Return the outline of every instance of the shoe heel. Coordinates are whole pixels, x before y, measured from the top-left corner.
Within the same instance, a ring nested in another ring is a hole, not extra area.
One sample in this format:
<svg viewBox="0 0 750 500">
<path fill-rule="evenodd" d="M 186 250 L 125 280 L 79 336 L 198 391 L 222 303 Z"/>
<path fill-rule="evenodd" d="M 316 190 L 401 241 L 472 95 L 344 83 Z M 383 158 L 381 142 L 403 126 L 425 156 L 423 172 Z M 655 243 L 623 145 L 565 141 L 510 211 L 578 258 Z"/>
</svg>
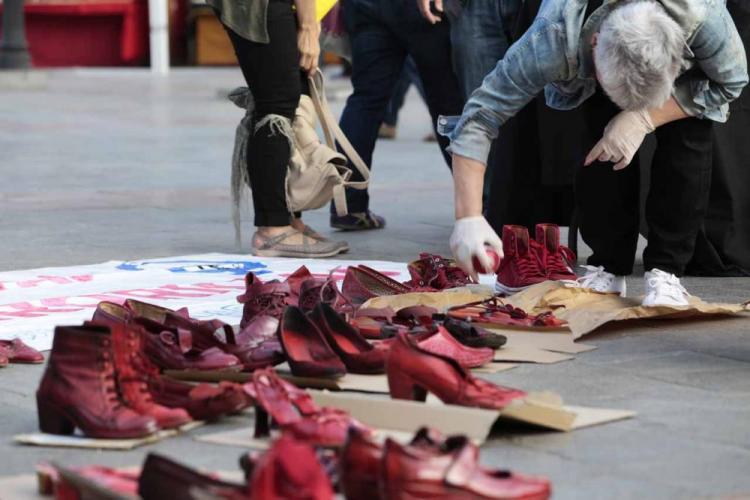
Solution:
<svg viewBox="0 0 750 500">
<path fill-rule="evenodd" d="M 425 402 L 427 395 L 427 391 L 423 388 L 417 385 L 411 378 L 404 374 L 390 369 L 387 374 L 390 395 L 394 399 L 399 399 Z"/>
<path fill-rule="evenodd" d="M 270 435 L 270 418 L 268 414 L 265 409 L 258 405 L 255 405 L 255 423 L 254 438 L 259 439 L 267 437 Z"/>
<path fill-rule="evenodd" d="M 73 434 L 75 427 L 74 423 L 60 412 L 57 408 L 50 404 L 41 400 L 37 396 L 37 407 L 39 424 L 39 428 L 41 432 L 49 434 L 62 435 L 69 435 Z"/>
</svg>

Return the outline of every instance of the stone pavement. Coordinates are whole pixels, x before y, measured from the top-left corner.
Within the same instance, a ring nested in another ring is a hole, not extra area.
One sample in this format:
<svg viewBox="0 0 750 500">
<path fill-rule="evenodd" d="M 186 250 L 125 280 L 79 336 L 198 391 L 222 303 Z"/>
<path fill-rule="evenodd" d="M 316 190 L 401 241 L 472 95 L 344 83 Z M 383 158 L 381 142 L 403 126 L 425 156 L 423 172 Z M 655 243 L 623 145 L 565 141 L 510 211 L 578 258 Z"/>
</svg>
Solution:
<svg viewBox="0 0 750 500">
<path fill-rule="evenodd" d="M 158 79 L 141 70 L 72 70 L 48 73 L 35 90 L 23 91 L 4 86 L 0 75 L 0 270 L 6 270 L 210 252 L 236 252 L 229 216 L 228 179 L 233 133 L 241 113 L 220 96 L 241 82 L 238 69 L 183 70 Z M 600 349 L 553 366 L 529 365 L 489 377 L 495 381 L 529 390 L 553 390 L 571 403 L 636 410 L 638 418 L 566 434 L 505 429 L 481 449 L 484 463 L 549 476 L 554 482 L 555 498 L 665 498 L 750 497 L 750 322 L 746 319 L 726 318 L 709 321 L 652 321 L 610 328 L 585 339 Z M 420 142 L 429 127 L 427 113 L 413 91 L 402 113 L 398 140 L 378 143 L 373 168 L 372 208 L 389 220 L 384 231 L 345 235 L 352 247 L 350 257 L 407 261 L 423 249 L 445 254 L 451 227 L 452 195 L 449 175 L 435 145 Z M 30 472 L 40 460 L 55 460 L 71 464 L 131 465 L 140 463 L 146 452 L 154 449 L 196 466 L 233 471 L 241 449 L 197 443 L 185 436 L 131 452 L 89 452 L 14 446 L 10 441 L 12 435 L 36 430 L 34 393 L 42 368 L 17 366 L 0 371 L 0 476 Z M 750 298 L 750 279 L 688 279 L 684 280 L 691 292 L 709 300 L 739 302 Z M 247 418 L 238 417 L 195 431 L 195 435 L 250 424 Z M 334 110 L 339 112 L 348 89 L 344 81 L 331 82 Z M 305 216 L 311 225 L 329 235 L 326 209 Z M 633 277 L 627 284 L 632 293 L 642 292 L 641 278 Z"/>
</svg>

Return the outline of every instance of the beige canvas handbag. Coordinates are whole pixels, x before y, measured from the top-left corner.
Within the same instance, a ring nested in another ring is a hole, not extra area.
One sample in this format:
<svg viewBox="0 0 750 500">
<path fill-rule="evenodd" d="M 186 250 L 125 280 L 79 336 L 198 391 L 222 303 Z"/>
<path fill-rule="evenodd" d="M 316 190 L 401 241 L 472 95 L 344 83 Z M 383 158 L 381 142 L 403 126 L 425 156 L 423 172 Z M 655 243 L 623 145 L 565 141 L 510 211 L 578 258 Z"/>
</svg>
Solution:
<svg viewBox="0 0 750 500">
<path fill-rule="evenodd" d="M 369 182 L 369 169 L 341 130 L 328 105 L 324 90 L 324 78 L 319 69 L 309 78 L 310 96 L 302 95 L 291 128 L 287 119 L 277 115 L 269 115 L 253 126 L 257 129 L 269 123 L 272 131 L 286 136 L 289 140 L 292 153 L 288 166 L 285 184 L 287 207 L 290 213 L 311 210 L 323 207 L 333 201 L 338 216 L 346 215 L 348 211 L 345 193 L 345 188 L 366 189 Z M 241 205 L 249 184 L 246 153 L 248 140 L 252 132 L 254 104 L 249 88 L 241 87 L 230 92 L 229 99 L 238 106 L 246 110 L 246 115 L 237 127 L 232 165 L 231 186 L 233 205 L 233 218 L 236 240 L 240 245 L 241 235 Z M 358 171 L 363 180 L 355 182 L 350 180 L 352 173 L 349 163 Z M 315 127 L 319 120 L 325 137 L 325 144 L 321 143 Z M 346 155 L 340 154 L 336 148 L 336 140 Z"/>
<path fill-rule="evenodd" d="M 345 188 L 366 189 L 369 181 L 369 169 L 341 130 L 331 112 L 324 91 L 324 81 L 322 73 L 318 70 L 309 79 L 310 96 L 302 95 L 292 127 L 294 132 L 295 145 L 288 169 L 286 180 L 286 198 L 290 212 L 300 212 L 320 208 L 333 201 L 338 215 L 342 216 L 348 213 L 345 192 Z M 349 168 L 346 155 L 364 180 L 356 182 L 350 181 L 353 171 Z M 320 122 L 325 138 L 326 144 L 321 143 L 316 131 L 316 115 Z M 335 140 L 339 143 L 346 156 L 337 152 Z"/>
</svg>

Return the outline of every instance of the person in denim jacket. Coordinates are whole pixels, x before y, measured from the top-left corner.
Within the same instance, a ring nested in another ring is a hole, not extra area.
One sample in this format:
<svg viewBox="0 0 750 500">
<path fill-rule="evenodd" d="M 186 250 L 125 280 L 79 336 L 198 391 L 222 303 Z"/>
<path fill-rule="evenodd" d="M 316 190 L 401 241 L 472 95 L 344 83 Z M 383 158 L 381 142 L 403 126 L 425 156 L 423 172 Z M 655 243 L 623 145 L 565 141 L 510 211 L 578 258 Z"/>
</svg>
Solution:
<svg viewBox="0 0 750 500">
<path fill-rule="evenodd" d="M 704 217 L 710 184 L 712 123 L 728 120 L 728 103 L 737 98 L 748 81 L 746 54 L 723 0 L 607 0 L 587 16 L 588 0 L 545 0 L 532 26 L 510 49 L 467 102 L 461 117 L 439 117 L 438 129 L 451 139 L 457 219 L 450 245 L 460 266 L 474 273 L 471 257 L 476 256 L 485 268 L 490 268 L 485 245 L 502 255 L 502 242 L 481 214 L 482 181 L 490 146 L 500 127 L 536 95 L 543 91 L 548 106 L 565 111 L 594 100 L 589 127 L 603 129 L 602 138 L 593 146 L 576 178 L 576 199 L 584 241 L 594 250 L 580 285 L 602 291 L 625 293 L 624 276 L 632 273 L 638 235 L 638 168 L 628 168 L 647 134 L 655 131 L 658 144 L 652 167 L 651 186 L 646 205 L 649 244 L 643 256 L 647 272 L 645 305 L 686 305 L 688 295 L 679 280 L 693 252 L 696 237 Z M 608 98 L 597 97 L 599 87 Z"/>
</svg>

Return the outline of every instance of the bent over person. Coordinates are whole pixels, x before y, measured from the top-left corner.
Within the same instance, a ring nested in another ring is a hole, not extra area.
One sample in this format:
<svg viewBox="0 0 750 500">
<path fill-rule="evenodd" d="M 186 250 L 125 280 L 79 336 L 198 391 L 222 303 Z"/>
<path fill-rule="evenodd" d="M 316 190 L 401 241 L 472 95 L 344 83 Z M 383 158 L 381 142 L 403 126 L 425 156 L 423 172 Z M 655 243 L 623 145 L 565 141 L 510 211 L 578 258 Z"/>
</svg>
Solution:
<svg viewBox="0 0 750 500">
<path fill-rule="evenodd" d="M 639 225 L 639 170 L 630 164 L 647 134 L 655 133 L 658 144 L 652 165 L 650 190 L 646 203 L 649 242 L 644 254 L 646 293 L 643 305 L 686 305 L 688 296 L 679 279 L 692 256 L 698 231 L 702 226 L 708 200 L 712 151 L 712 123 L 728 120 L 728 103 L 737 98 L 748 81 L 746 55 L 737 31 L 722 0 L 641 0 L 627 1 L 545 0 L 528 32 L 512 46 L 468 102 L 461 117 L 441 117 L 439 127 L 451 140 L 457 218 L 451 240 L 452 251 L 462 267 L 473 272 L 472 257 L 476 256 L 485 269 L 491 268 L 485 245 L 502 255 L 501 240 L 482 216 L 482 181 L 490 145 L 501 126 L 542 90 L 549 106 L 565 111 L 586 103 L 587 126 L 602 138 L 592 146 L 576 176 L 576 202 L 583 239 L 594 250 L 580 284 L 598 291 L 626 293 L 624 277 L 633 271 Z"/>
</svg>

